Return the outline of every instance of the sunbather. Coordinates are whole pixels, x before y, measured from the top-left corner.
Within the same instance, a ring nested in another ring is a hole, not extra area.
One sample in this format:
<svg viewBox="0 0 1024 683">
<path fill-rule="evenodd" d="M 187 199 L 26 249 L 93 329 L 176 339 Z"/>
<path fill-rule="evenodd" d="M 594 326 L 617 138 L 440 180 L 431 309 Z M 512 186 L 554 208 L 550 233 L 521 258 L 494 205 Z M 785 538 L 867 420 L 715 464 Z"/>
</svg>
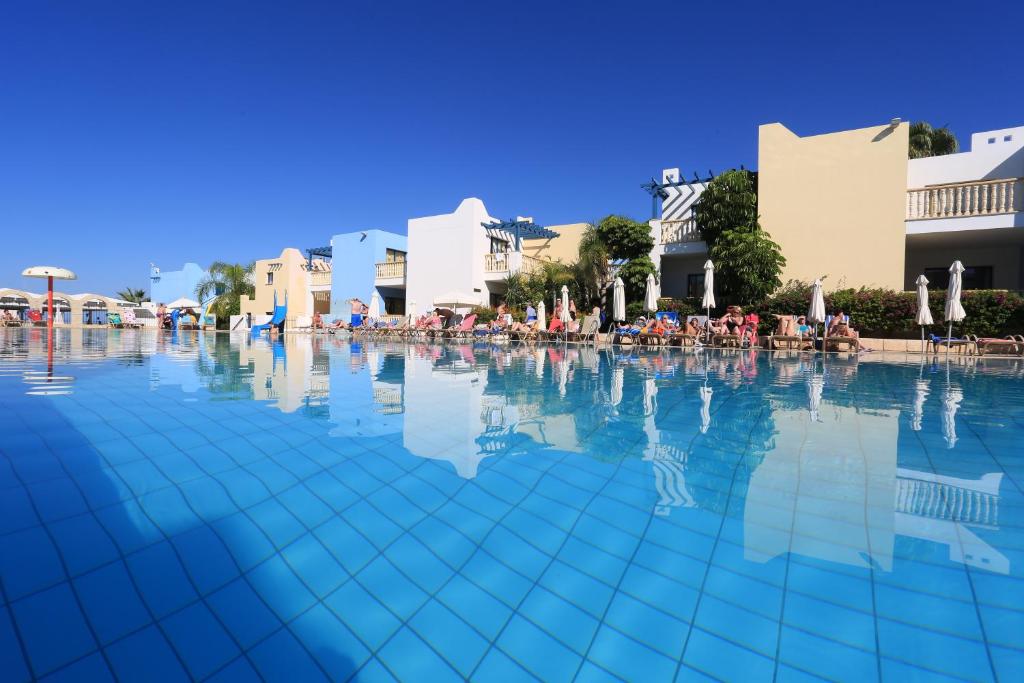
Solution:
<svg viewBox="0 0 1024 683">
<path fill-rule="evenodd" d="M 314 312 L 311 323 L 311 329 L 324 329 L 325 327 L 323 319 L 319 312 Z"/>
<path fill-rule="evenodd" d="M 774 316 L 777 320 L 777 326 L 775 331 L 775 335 L 780 336 L 797 336 L 796 323 L 793 316 L 787 315 L 774 314 Z"/>
</svg>

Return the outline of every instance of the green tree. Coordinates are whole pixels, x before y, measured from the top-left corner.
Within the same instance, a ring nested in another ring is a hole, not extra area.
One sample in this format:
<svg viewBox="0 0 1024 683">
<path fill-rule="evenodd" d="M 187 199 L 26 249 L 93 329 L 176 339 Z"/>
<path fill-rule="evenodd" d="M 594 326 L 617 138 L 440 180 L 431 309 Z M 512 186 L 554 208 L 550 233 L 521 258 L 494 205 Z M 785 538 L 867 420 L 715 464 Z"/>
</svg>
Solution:
<svg viewBox="0 0 1024 683">
<path fill-rule="evenodd" d="M 121 290 L 116 293 L 117 298 L 134 303 L 141 303 L 150 300 L 144 289 L 136 289 L 129 287 L 122 290 Z"/>
<path fill-rule="evenodd" d="M 753 230 L 742 228 L 725 231 L 710 250 L 709 255 L 713 262 L 720 265 L 714 282 L 721 292 L 737 302 L 750 304 L 761 301 L 782 285 L 780 274 L 785 262 L 778 244 L 772 241 L 767 233 L 758 227 Z"/>
<path fill-rule="evenodd" d="M 594 225 L 589 225 L 582 235 L 578 249 L 578 257 L 572 268 L 580 296 L 578 304 L 588 308 L 600 302 L 605 285 L 609 278 L 609 255 L 607 247 L 600 237 Z"/>
<path fill-rule="evenodd" d="M 211 310 L 217 317 L 218 327 L 227 327 L 230 315 L 237 315 L 240 311 L 240 299 L 242 295 L 254 296 L 253 274 L 254 263 L 243 265 L 217 261 L 210 265 L 208 276 L 197 285 L 195 293 L 198 300 L 204 303 L 212 298 L 216 297 L 211 306 Z"/>
<path fill-rule="evenodd" d="M 623 280 L 627 302 L 643 300 L 646 290 L 647 275 L 654 273 L 657 278 L 657 270 L 649 255 L 645 254 L 628 261 L 620 267 L 617 274 Z"/>
<path fill-rule="evenodd" d="M 934 128 L 927 122 L 920 121 L 911 124 L 909 132 L 909 158 L 913 159 L 957 153 L 959 146 L 955 134 L 946 127 Z"/>
<path fill-rule="evenodd" d="M 702 239 L 710 248 L 725 231 L 741 227 L 754 227 L 758 222 L 756 176 L 748 171 L 732 170 L 721 174 L 710 182 L 695 204 L 695 212 L 697 227 Z"/>
<path fill-rule="evenodd" d="M 609 215 L 600 221 L 595 228 L 596 236 L 606 247 L 608 255 L 615 260 L 628 260 L 649 254 L 654 246 L 654 239 L 648 224 L 635 221 L 627 217 L 619 215 Z"/>
</svg>

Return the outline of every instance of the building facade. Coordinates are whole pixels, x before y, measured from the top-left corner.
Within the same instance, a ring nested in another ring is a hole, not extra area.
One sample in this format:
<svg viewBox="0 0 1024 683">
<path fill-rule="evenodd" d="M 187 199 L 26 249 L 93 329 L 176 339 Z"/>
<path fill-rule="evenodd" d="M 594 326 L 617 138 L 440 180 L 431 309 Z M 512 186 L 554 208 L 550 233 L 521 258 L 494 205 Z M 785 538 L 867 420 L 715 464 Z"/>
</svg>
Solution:
<svg viewBox="0 0 1024 683">
<path fill-rule="evenodd" d="M 350 301 L 355 297 L 369 304 L 374 291 L 380 296 L 381 312 L 388 315 L 406 315 L 406 276 L 408 245 L 407 236 L 383 230 L 366 230 L 334 235 L 331 240 L 332 255 L 345 265 L 332 273 L 330 309 L 331 314 L 347 318 L 350 312 Z"/>
<path fill-rule="evenodd" d="M 254 297 L 241 296 L 240 312 L 243 316 L 252 315 L 254 324 L 261 322 L 273 313 L 275 294 L 279 305 L 284 305 L 287 299 L 286 327 L 307 326 L 314 313 L 326 314 L 330 312 L 332 262 L 322 259 L 307 259 L 297 248 L 285 248 L 278 258 L 257 260 L 254 267 Z"/>
<path fill-rule="evenodd" d="M 169 303 L 180 298 L 196 299 L 196 290 L 199 284 L 209 276 L 209 272 L 195 263 L 189 262 L 184 264 L 180 270 L 174 271 L 164 271 L 152 263 L 150 269 L 150 299 L 154 304 Z"/>
</svg>

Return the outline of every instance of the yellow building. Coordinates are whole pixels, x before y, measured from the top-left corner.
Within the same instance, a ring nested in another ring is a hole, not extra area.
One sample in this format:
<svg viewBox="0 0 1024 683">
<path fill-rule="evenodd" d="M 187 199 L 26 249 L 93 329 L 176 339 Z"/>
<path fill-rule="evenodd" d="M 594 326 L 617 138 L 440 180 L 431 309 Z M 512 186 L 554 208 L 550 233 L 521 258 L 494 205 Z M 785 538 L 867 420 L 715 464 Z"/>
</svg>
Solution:
<svg viewBox="0 0 1024 683">
<path fill-rule="evenodd" d="M 242 296 L 240 303 L 241 315 L 265 316 L 273 314 L 275 294 L 279 305 L 284 305 L 287 297 L 286 327 L 307 326 L 314 312 L 325 314 L 330 312 L 330 297 L 332 264 L 320 259 L 307 260 L 297 248 L 285 248 L 277 259 L 256 260 L 254 270 L 254 294 L 253 298 Z"/>
<path fill-rule="evenodd" d="M 559 235 L 555 238 L 527 240 L 523 242 L 523 254 L 537 259 L 571 264 L 577 262 L 580 240 L 590 224 L 584 223 L 544 226 Z"/>
<path fill-rule="evenodd" d="M 897 121 L 892 124 L 801 138 L 778 122 L 759 127 L 758 207 L 761 226 L 780 245 L 787 262 L 781 279 L 808 281 L 828 275 L 827 287 L 881 287 L 900 290 L 903 286 L 909 124 Z"/>
</svg>

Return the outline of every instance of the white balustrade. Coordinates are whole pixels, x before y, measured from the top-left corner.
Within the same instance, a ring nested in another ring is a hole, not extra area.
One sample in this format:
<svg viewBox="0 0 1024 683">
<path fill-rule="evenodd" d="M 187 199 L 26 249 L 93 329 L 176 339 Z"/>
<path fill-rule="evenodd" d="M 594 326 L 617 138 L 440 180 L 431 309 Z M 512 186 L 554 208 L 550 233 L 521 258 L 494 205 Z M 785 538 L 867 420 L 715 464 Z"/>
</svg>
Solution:
<svg viewBox="0 0 1024 683">
<path fill-rule="evenodd" d="M 1021 177 L 998 180 L 948 184 L 908 190 L 907 195 L 907 220 L 913 220 L 978 216 L 1010 213 L 1022 210 L 1021 206 L 1024 190 Z"/>
<path fill-rule="evenodd" d="M 698 230 L 695 218 L 691 216 L 684 219 L 676 221 L 662 221 L 662 229 L 661 240 L 662 244 L 667 244 L 697 242 L 701 241 L 701 237 Z"/>
<path fill-rule="evenodd" d="M 376 273 L 375 277 L 378 279 L 389 279 L 404 278 L 406 274 L 406 261 L 393 261 L 389 262 L 375 263 Z"/>
</svg>

